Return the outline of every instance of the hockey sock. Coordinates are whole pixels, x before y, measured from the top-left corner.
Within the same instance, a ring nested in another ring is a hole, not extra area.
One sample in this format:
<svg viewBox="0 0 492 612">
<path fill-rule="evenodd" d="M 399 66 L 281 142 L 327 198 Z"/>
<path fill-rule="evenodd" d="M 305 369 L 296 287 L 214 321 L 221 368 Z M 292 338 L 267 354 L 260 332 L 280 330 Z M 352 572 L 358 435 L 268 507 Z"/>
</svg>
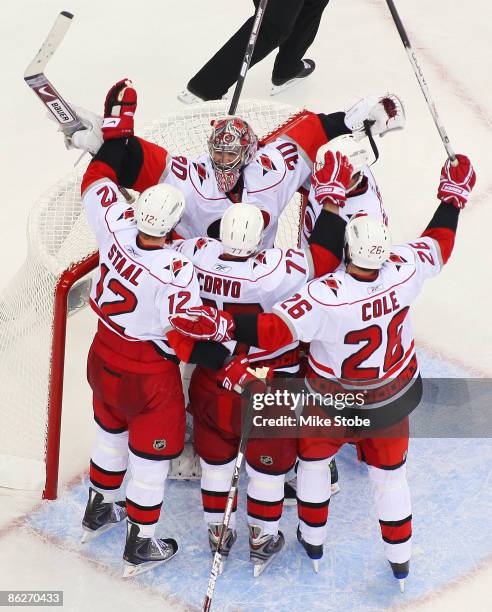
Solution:
<svg viewBox="0 0 492 612">
<path fill-rule="evenodd" d="M 128 431 L 115 434 L 106 431 L 96 424 L 97 433 L 96 440 L 92 449 L 89 474 L 92 487 L 102 494 L 105 502 L 108 503 L 116 501 L 118 489 L 120 488 L 126 472 L 128 461 Z"/>
<path fill-rule="evenodd" d="M 410 559 L 411 553 L 412 518 L 410 493 L 406 475 L 406 464 L 394 470 L 382 469 L 368 466 L 369 476 L 373 484 L 374 497 L 386 555 L 389 561 L 397 563 L 404 563 Z"/>
<path fill-rule="evenodd" d="M 155 460 L 145 459 L 134 454 L 130 450 L 129 455 L 129 463 L 130 477 L 126 490 L 127 511 L 129 520 L 137 524 L 140 528 L 139 537 L 153 537 L 160 514 L 163 498 L 165 481 L 168 473 L 170 460 Z"/>
<path fill-rule="evenodd" d="M 201 489 L 205 523 L 220 523 L 222 522 L 228 494 L 230 489 L 232 476 L 235 463 L 235 459 L 228 463 L 220 465 L 209 464 L 200 458 L 202 472 L 201 481 Z M 237 493 L 234 502 L 233 511 L 230 519 L 229 528 L 235 529 L 236 520 L 237 498 Z"/>
<path fill-rule="evenodd" d="M 326 538 L 328 513 L 331 490 L 331 476 L 329 465 L 330 459 L 307 461 L 300 460 L 297 473 L 297 499 L 298 513 L 301 533 L 306 542 L 315 545 L 322 545 Z"/>
<path fill-rule="evenodd" d="M 264 533 L 268 534 L 277 535 L 280 519 L 282 514 L 284 493 L 284 484 L 285 474 L 273 475 L 262 473 L 256 470 L 248 463 L 246 463 L 246 469 L 249 479 L 247 491 L 247 504 L 248 524 L 261 526 Z"/>
</svg>

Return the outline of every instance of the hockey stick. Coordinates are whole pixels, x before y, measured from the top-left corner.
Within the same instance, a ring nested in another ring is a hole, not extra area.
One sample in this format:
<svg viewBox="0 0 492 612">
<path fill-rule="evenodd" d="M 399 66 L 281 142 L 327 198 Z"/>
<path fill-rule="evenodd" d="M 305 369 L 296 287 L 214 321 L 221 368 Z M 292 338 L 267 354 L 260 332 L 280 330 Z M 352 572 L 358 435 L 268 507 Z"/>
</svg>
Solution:
<svg viewBox="0 0 492 612">
<path fill-rule="evenodd" d="M 458 166 L 458 161 L 454 152 L 450 144 L 449 138 L 437 112 L 434 102 L 432 98 L 426 81 L 410 42 L 400 17 L 394 4 L 393 0 L 386 0 L 390 12 L 401 39 L 414 72 L 419 83 L 420 87 L 432 116 L 448 156 L 453 166 Z"/>
<path fill-rule="evenodd" d="M 268 4 L 268 0 L 260 0 L 256 13 L 251 33 L 245 52 L 240 72 L 229 109 L 229 115 L 233 115 L 235 114 L 248 69 L 249 69 L 250 64 L 255 47 L 260 27 Z"/>
<path fill-rule="evenodd" d="M 58 16 L 55 22 L 40 49 L 24 72 L 24 79 L 26 83 L 53 115 L 63 133 L 67 136 L 71 136 L 79 130 L 87 129 L 71 106 L 57 91 L 44 73 L 46 66 L 64 38 L 72 22 L 73 14 L 63 10 Z M 118 188 L 129 204 L 135 199 L 122 187 Z"/>
<path fill-rule="evenodd" d="M 252 422 L 253 406 L 253 393 L 249 400 L 243 421 L 240 440 L 230 488 L 228 495 L 216 552 L 215 552 L 203 607 L 203 612 L 208 612 L 210 611 L 216 583 L 219 574 L 222 557 L 222 550 L 229 525 L 233 507 L 234 500 L 237 492 L 240 470 L 243 462 Z M 265 378 L 268 372 L 268 368 L 258 368 L 254 371 L 250 371 L 259 378 Z"/>
</svg>

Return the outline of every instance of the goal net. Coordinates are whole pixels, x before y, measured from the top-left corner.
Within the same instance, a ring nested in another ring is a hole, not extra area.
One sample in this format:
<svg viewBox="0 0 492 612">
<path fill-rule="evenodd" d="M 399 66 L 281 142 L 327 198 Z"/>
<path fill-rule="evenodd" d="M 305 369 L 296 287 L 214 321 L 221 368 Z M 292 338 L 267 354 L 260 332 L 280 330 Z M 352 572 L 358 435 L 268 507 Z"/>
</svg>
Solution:
<svg viewBox="0 0 492 612">
<path fill-rule="evenodd" d="M 27 259 L 0 297 L 0 410 L 3 418 L 0 430 L 0 486 L 23 489 L 43 489 L 44 498 L 56 498 L 66 325 L 67 316 L 87 305 L 89 285 L 88 275 L 98 263 L 95 239 L 86 222 L 80 195 L 82 169 L 63 178 L 42 197 L 30 211 L 27 234 Z M 194 157 L 204 153 L 212 119 L 227 115 L 227 102 L 208 102 L 162 117 L 143 130 L 142 137 L 166 147 L 171 153 Z M 273 130 L 299 110 L 289 105 L 247 99 L 239 105 L 237 114 L 245 118 L 261 138 Z M 275 245 L 287 248 L 297 246 L 300 232 L 301 198 L 297 194 L 282 213 Z"/>
</svg>

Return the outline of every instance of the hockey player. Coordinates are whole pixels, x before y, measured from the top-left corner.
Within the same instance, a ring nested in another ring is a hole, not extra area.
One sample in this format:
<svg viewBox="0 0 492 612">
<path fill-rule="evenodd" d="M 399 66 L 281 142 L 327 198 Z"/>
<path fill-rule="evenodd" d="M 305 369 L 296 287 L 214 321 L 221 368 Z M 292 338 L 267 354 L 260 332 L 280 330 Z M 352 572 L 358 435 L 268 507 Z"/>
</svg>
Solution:
<svg viewBox="0 0 492 612">
<path fill-rule="evenodd" d="M 185 196 L 187 207 L 176 230 L 184 239 L 200 236 L 218 237 L 220 219 L 227 208 L 234 202 L 255 202 L 263 212 L 265 228 L 262 247 L 273 247 L 279 215 L 303 184 L 307 190 L 314 160 L 319 147 L 331 139 L 342 134 L 364 134 L 364 120 L 369 121 L 373 135 L 381 135 L 391 130 L 403 127 L 405 118 L 400 99 L 390 94 L 377 98 L 370 96 L 359 101 L 345 113 L 317 114 L 307 111 L 301 112 L 260 142 L 250 125 L 240 117 L 228 117 L 215 121 L 208 142 L 209 154 L 192 160 L 182 155 L 173 155 L 164 148 L 134 136 L 134 115 L 137 104 L 137 94 L 130 81 L 125 79 L 113 86 L 106 97 L 103 126 L 113 126 L 113 143 L 99 152 L 100 141 L 97 117 L 82 110 L 77 110 L 90 129 L 78 131 L 67 140 L 68 145 L 95 153 L 99 163 L 110 168 L 116 174 L 120 185 L 141 191 L 157 183 L 164 182 L 178 187 Z"/>
<path fill-rule="evenodd" d="M 172 313 L 183 312 L 188 306 L 201 304 L 198 284 L 191 261 L 170 247 L 170 234 L 184 211 L 184 197 L 172 185 L 156 185 L 144 191 L 139 197 L 134 210 L 123 199 L 118 190 L 116 175 L 94 160 L 88 167 L 82 183 L 82 196 L 89 224 L 95 233 L 99 249 L 99 269 L 92 287 L 90 303 L 98 318 L 98 328 L 89 353 L 87 370 L 88 380 L 93 392 L 93 406 L 98 436 L 91 455 L 89 497 L 83 521 L 84 540 L 96 536 L 128 517 L 126 543 L 124 552 L 125 568 L 124 576 L 131 576 L 151 568 L 170 559 L 178 551 L 175 539 L 154 537 L 163 499 L 164 485 L 171 459 L 181 453 L 184 444 L 185 412 L 179 365 L 180 358 L 219 369 L 229 354 L 226 348 L 216 345 L 185 342 L 170 326 L 169 318 Z M 130 472 L 126 488 L 126 502 L 115 500 L 128 467 Z M 111 140 L 111 127 L 105 127 L 104 136 Z"/>
<path fill-rule="evenodd" d="M 411 551 L 411 513 L 410 494 L 406 476 L 406 460 L 408 448 L 408 416 L 421 400 L 422 387 L 409 313 L 410 307 L 421 291 L 424 280 L 436 276 L 451 255 L 460 211 L 466 204 L 475 183 L 475 172 L 467 157 L 458 154 L 458 165 L 454 168 L 448 159 L 442 168 L 438 192 L 440 204 L 422 236 L 415 241 L 391 247 L 387 227 L 365 215 L 351 219 L 346 228 L 346 268 L 314 281 L 288 299 L 274 306 L 272 314 L 237 315 L 206 309 L 206 316 L 200 315 L 201 308 L 184 316 L 173 317 L 172 322 L 179 330 L 199 338 L 247 342 L 270 351 L 297 340 L 310 342 L 309 367 L 306 378 L 306 389 L 325 396 L 336 392 L 365 391 L 364 401 L 354 409 L 346 407 L 340 411 L 323 408 L 333 419 L 345 417 L 366 420 L 363 427 L 331 427 L 300 439 L 300 462 L 298 480 L 299 539 L 310 558 L 317 562 L 323 554 L 330 493 L 330 477 L 326 464 L 345 442 L 356 442 L 359 459 L 367 464 L 370 478 L 374 485 L 376 506 L 387 558 L 402 589 L 409 570 Z M 345 190 L 334 182 L 325 186 L 334 204 L 345 201 Z"/>
<path fill-rule="evenodd" d="M 204 238 L 186 240 L 175 248 L 193 261 L 200 287 L 200 294 L 204 303 L 229 312 L 254 313 L 269 311 L 276 302 L 301 288 L 310 280 L 335 269 L 343 256 L 343 232 L 336 229 L 337 223 L 344 225 L 343 221 L 321 212 L 311 236 L 309 248 L 302 250 L 260 249 L 264 229 L 261 210 L 252 204 L 239 203 L 225 210 L 220 227 L 220 241 Z M 197 367 L 193 372 L 189 390 L 190 404 L 193 417 L 194 444 L 202 467 L 201 487 L 205 521 L 208 526 L 209 543 L 213 554 L 216 549 L 237 452 L 240 428 L 240 400 L 236 393 L 217 387 L 217 373 L 207 368 Z M 257 577 L 284 545 L 284 536 L 278 529 L 282 511 L 284 476 L 292 467 L 297 457 L 296 438 L 259 438 L 248 441 L 246 469 L 249 477 L 247 504 L 250 539 L 250 558 L 254 565 L 254 573 Z M 256 367 L 269 367 L 276 377 L 294 376 L 299 368 L 299 354 L 297 341 L 281 350 L 270 352 L 232 342 L 227 347 L 236 354 L 248 356 L 248 361 Z M 236 537 L 234 513 L 222 556 L 227 557 Z M 352 168 L 345 161 L 343 180 L 348 184 Z M 333 236 L 335 232 L 342 236 L 338 242 Z"/>
</svg>

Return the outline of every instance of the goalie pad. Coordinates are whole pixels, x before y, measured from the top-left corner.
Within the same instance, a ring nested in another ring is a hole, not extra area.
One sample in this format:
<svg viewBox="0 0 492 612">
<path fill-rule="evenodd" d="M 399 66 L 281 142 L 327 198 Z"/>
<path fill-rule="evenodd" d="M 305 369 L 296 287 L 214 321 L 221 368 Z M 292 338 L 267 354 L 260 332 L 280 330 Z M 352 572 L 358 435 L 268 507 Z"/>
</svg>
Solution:
<svg viewBox="0 0 492 612">
<path fill-rule="evenodd" d="M 192 441 L 185 442 L 185 445 L 183 451 L 180 456 L 172 460 L 168 478 L 175 480 L 192 480 L 201 478 L 201 469 L 199 457 L 195 452 Z"/>
<path fill-rule="evenodd" d="M 345 119 L 345 124 L 352 132 L 356 140 L 360 140 L 366 136 L 364 125 L 365 120 L 369 122 L 373 136 L 377 135 L 382 136 L 392 130 L 404 128 L 406 120 L 404 107 L 400 98 L 393 94 L 386 94 L 380 97 L 372 96 L 368 96 L 359 100 L 346 110 Z"/>
</svg>

